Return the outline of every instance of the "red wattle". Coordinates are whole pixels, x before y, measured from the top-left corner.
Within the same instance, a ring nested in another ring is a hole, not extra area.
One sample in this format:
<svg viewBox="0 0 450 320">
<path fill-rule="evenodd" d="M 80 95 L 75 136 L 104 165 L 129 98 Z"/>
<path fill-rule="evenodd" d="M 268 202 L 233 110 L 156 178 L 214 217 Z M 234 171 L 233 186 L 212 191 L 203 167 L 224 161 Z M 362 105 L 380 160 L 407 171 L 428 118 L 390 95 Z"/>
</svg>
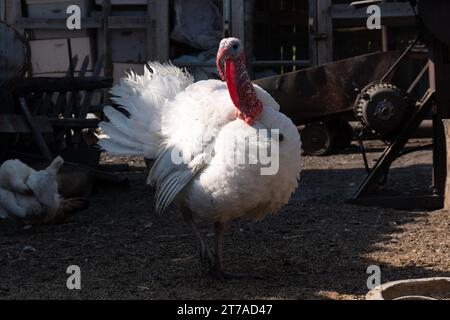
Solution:
<svg viewBox="0 0 450 320">
<path fill-rule="evenodd" d="M 234 61 L 230 60 L 226 60 L 225 63 L 225 67 L 226 81 L 229 93 L 232 101 L 236 108 L 240 111 L 241 111 L 239 98 L 238 87 L 236 76 L 236 70 Z"/>
<path fill-rule="evenodd" d="M 225 62 L 225 71 L 227 87 L 232 101 L 237 110 L 236 111 L 236 117 L 243 119 L 247 124 L 252 125 L 254 121 L 254 117 L 262 112 L 263 106 L 261 102 L 257 97 L 256 92 L 251 81 L 250 80 L 243 61 L 244 57 L 242 56 L 238 59 L 227 59 Z"/>
</svg>

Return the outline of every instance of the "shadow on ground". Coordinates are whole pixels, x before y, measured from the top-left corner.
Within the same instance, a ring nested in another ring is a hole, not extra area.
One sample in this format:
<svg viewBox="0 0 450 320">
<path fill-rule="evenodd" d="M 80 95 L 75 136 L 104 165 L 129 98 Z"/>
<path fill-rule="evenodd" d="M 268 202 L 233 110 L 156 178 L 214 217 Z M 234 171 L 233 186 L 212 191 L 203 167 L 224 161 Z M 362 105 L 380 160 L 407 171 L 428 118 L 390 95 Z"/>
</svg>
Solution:
<svg viewBox="0 0 450 320">
<path fill-rule="evenodd" d="M 446 213 L 440 211 L 430 212 L 401 211 L 349 205 L 344 201 L 354 190 L 365 174 L 363 169 L 304 170 L 300 189 L 279 215 L 269 217 L 261 223 L 250 225 L 245 222 L 237 222 L 225 238 L 225 262 L 228 270 L 238 272 L 254 272 L 263 276 L 265 280 L 236 280 L 218 283 L 203 275 L 197 260 L 197 243 L 175 209 L 157 218 L 152 211 L 153 200 L 150 190 L 145 187 L 143 174 L 130 174 L 131 189 L 127 191 L 111 192 L 94 195 L 90 209 L 72 218 L 69 223 L 63 225 L 41 226 L 24 229 L 9 222 L 0 222 L 0 299 L 25 298 L 163 299 L 219 299 L 239 299 L 268 298 L 287 299 L 362 298 L 367 292 L 366 282 L 368 275 L 365 271 L 369 265 L 379 265 L 382 271 L 382 281 L 410 278 L 450 275 L 450 265 L 445 253 L 450 243 L 447 236 L 430 239 L 419 239 L 413 234 L 419 229 L 426 237 L 436 233 L 436 228 L 447 228 Z M 426 184 L 430 166 L 420 165 L 402 169 L 394 169 L 391 175 L 401 179 L 411 173 L 419 186 Z M 71 291 L 66 288 L 66 268 L 71 264 L 79 265 L 82 273 L 82 291 Z M 201 231 L 212 241 L 211 226 L 201 224 Z M 32 246 L 36 251 L 24 251 L 24 246 Z M 436 250 L 443 252 L 440 257 Z"/>
</svg>

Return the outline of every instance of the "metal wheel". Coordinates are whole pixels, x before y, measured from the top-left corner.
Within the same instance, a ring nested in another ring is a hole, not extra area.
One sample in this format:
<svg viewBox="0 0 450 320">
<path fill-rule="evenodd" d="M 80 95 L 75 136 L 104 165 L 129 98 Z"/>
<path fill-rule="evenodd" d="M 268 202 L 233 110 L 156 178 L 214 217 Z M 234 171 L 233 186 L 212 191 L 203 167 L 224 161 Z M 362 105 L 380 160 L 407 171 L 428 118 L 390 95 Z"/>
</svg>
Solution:
<svg viewBox="0 0 450 320">
<path fill-rule="evenodd" d="M 402 125 L 411 113 L 411 104 L 406 93 L 392 84 L 382 82 L 371 84 L 365 88 L 358 97 L 355 103 L 355 115 L 362 123 L 381 138 L 386 139 L 394 135 L 400 129 Z"/>
<path fill-rule="evenodd" d="M 334 133 L 330 126 L 323 122 L 309 123 L 305 127 L 301 132 L 302 146 L 304 153 L 308 155 L 321 156 L 331 153 L 333 147 L 334 137 Z"/>
</svg>

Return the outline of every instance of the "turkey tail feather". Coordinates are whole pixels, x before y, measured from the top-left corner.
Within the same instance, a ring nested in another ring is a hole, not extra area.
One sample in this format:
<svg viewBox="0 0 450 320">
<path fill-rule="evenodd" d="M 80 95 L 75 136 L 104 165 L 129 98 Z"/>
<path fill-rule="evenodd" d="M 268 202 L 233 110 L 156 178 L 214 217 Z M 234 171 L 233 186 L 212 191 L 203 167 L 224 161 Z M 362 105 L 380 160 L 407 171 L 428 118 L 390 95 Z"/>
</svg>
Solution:
<svg viewBox="0 0 450 320">
<path fill-rule="evenodd" d="M 155 62 L 150 62 L 144 69 L 144 75 L 138 75 L 132 72 L 111 89 L 112 100 L 128 113 L 128 116 L 114 108 L 110 106 L 104 107 L 104 112 L 109 121 L 102 121 L 99 125 L 105 134 L 99 141 L 99 145 L 108 152 L 114 154 L 143 156 L 149 159 L 156 158 L 161 142 L 161 117 L 166 101 L 172 99 L 193 82 L 193 78 L 186 72 L 170 64 L 162 64 Z"/>
</svg>

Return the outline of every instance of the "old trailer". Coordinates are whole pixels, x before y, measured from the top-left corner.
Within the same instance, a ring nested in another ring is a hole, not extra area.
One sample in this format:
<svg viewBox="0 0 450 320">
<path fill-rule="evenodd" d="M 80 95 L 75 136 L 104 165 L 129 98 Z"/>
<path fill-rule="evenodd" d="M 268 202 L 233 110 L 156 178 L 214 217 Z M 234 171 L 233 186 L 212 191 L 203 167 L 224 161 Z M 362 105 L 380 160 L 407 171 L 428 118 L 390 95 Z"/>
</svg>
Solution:
<svg viewBox="0 0 450 320">
<path fill-rule="evenodd" d="M 349 145 L 352 141 L 353 131 L 348 122 L 353 119 L 354 102 L 360 90 L 370 83 L 381 78 L 401 54 L 396 51 L 371 53 L 363 55 L 297 71 L 256 80 L 253 82 L 268 91 L 280 104 L 282 112 L 289 116 L 297 126 L 300 126 L 302 133 L 302 139 L 304 151 L 313 155 L 323 155 L 333 151 L 337 151 Z"/>
</svg>

